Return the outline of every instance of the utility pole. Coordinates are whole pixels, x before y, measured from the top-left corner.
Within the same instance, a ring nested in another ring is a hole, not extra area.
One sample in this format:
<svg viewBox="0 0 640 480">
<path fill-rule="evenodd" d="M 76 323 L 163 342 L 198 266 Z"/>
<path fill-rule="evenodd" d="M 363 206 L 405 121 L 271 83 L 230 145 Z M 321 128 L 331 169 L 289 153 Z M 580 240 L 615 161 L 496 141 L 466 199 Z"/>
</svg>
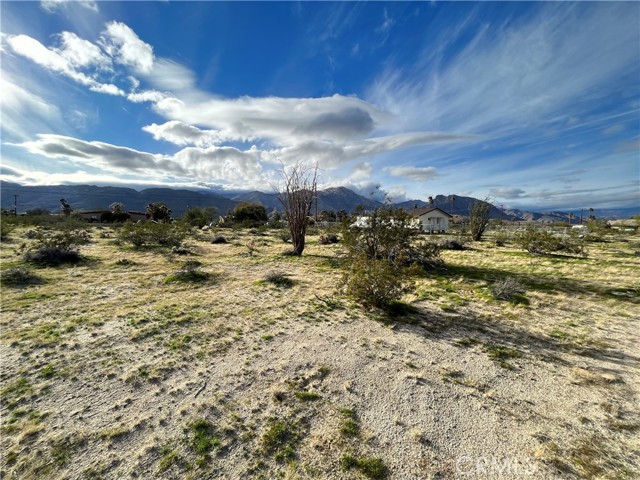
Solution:
<svg viewBox="0 0 640 480">
<path fill-rule="evenodd" d="M 17 200 L 19 196 L 18 194 L 14 194 L 14 216 L 17 217 Z"/>
<path fill-rule="evenodd" d="M 580 219 L 580 225 L 584 224 L 583 223 L 583 210 L 585 209 L 581 208 Z"/>
<path fill-rule="evenodd" d="M 504 213 L 504 206 L 505 205 L 501 204 L 501 222 L 503 221 Z"/>
</svg>

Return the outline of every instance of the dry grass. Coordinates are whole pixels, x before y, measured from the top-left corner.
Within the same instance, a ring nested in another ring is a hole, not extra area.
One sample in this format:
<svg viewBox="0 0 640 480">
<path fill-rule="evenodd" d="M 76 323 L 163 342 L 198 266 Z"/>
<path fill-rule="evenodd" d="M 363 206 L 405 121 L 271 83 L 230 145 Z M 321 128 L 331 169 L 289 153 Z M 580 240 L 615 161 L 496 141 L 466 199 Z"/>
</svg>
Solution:
<svg viewBox="0 0 640 480">
<path fill-rule="evenodd" d="M 590 245 L 588 258 L 535 257 L 508 246 L 497 248 L 490 239 L 467 250 L 443 252 L 445 269 L 414 278 L 416 291 L 395 315 L 364 311 L 341 293 L 340 244 L 322 245 L 312 235 L 302 258 L 281 255 L 285 248 L 276 230 L 258 238 L 245 231 L 223 231 L 188 239 L 194 253 L 176 256 L 170 250 L 134 249 L 114 245 L 111 236 L 93 234 L 93 243 L 80 248 L 87 261 L 75 266 L 33 268 L 46 282 L 3 289 L 0 352 L 3 431 L 1 469 L 5 478 L 127 477 L 200 478 L 215 470 L 228 478 L 346 478 L 369 471 L 366 459 L 376 459 L 370 471 L 393 478 L 424 477 L 452 469 L 455 461 L 448 442 L 459 445 L 458 454 L 481 455 L 486 447 L 497 455 L 538 456 L 539 478 L 553 478 L 562 467 L 565 475 L 608 478 L 638 475 L 637 418 L 631 415 L 639 393 L 637 341 L 640 257 L 635 256 L 637 238 Z M 527 302 L 496 301 L 490 291 L 496 280 L 514 278 L 525 288 Z M 216 281 L 165 281 L 197 260 L 197 271 L 214 274 Z M 2 271 L 21 266 L 14 243 L 2 243 Z M 605 457 L 595 447 L 594 432 L 601 432 L 610 447 Z M 287 280 L 286 289 L 270 279 L 275 271 Z M 211 244 L 216 234 L 225 235 L 229 244 Z M 600 406 L 606 402 L 619 406 L 607 412 Z M 9 234 L 19 239 L 20 229 Z"/>
</svg>

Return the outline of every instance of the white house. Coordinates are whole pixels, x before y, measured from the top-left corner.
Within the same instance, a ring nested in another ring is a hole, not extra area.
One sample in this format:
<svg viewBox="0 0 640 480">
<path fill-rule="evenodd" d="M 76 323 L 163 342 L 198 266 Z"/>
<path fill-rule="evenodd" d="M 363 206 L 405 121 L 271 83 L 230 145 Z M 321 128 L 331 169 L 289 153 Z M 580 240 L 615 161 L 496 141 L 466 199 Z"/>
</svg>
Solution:
<svg viewBox="0 0 640 480">
<path fill-rule="evenodd" d="M 453 218 L 451 215 L 437 207 L 431 207 L 433 208 L 420 209 L 416 208 L 408 211 L 413 218 L 415 223 L 415 227 L 420 229 L 420 231 L 432 233 L 446 233 L 449 228 L 449 220 Z"/>
</svg>

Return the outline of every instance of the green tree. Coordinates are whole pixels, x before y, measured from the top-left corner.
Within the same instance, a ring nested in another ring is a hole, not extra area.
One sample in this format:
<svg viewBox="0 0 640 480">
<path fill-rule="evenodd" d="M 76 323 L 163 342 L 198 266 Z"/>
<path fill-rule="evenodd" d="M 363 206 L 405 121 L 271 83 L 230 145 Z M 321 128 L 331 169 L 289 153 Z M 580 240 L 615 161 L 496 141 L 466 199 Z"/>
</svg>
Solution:
<svg viewBox="0 0 640 480">
<path fill-rule="evenodd" d="M 149 203 L 146 207 L 147 218 L 160 222 L 165 223 L 169 222 L 171 218 L 171 210 L 163 203 Z"/>
<path fill-rule="evenodd" d="M 233 213 L 234 220 L 239 223 L 253 223 L 261 224 L 268 221 L 268 216 L 265 207 L 261 204 L 255 203 L 243 202 L 235 206 Z"/>
<path fill-rule="evenodd" d="M 214 207 L 191 207 L 182 215 L 181 221 L 185 224 L 189 226 L 201 228 L 207 225 L 213 221 L 214 216 L 218 214 L 218 209 Z"/>
</svg>

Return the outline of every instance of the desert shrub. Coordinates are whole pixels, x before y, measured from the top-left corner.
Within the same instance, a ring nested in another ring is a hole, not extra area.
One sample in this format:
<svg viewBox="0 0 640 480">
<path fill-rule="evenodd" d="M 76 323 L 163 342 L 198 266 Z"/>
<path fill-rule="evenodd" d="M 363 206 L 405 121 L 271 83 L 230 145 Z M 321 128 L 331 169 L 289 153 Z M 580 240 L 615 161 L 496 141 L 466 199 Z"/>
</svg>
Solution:
<svg viewBox="0 0 640 480">
<path fill-rule="evenodd" d="M 452 250 L 459 251 L 467 249 L 465 245 L 462 240 L 455 239 L 445 239 L 438 242 L 439 247 L 444 250 Z"/>
<path fill-rule="evenodd" d="M 507 232 L 503 231 L 499 231 L 495 233 L 494 239 L 495 245 L 501 247 L 506 245 L 508 239 L 508 235 Z"/>
<path fill-rule="evenodd" d="M 318 242 L 321 245 L 325 245 L 334 244 L 339 242 L 339 239 L 337 235 L 329 233 L 330 234 L 326 234 L 320 235 Z"/>
<path fill-rule="evenodd" d="M 202 207 L 190 207 L 183 215 L 180 220 L 180 222 L 188 226 L 201 228 L 209 224 L 213 221 L 214 215 L 218 215 L 218 209 L 214 207 L 200 208 Z"/>
<path fill-rule="evenodd" d="M 343 276 L 343 280 L 347 294 L 366 307 L 385 308 L 411 290 L 409 277 L 403 268 L 385 259 L 370 259 L 364 256 L 350 260 L 348 269 Z"/>
<path fill-rule="evenodd" d="M 2 271 L 1 280 L 2 285 L 13 286 L 24 286 L 44 283 L 44 279 L 25 266 L 19 266 Z"/>
<path fill-rule="evenodd" d="M 148 222 L 140 222 L 135 224 L 127 221 L 118 233 L 118 239 L 124 243 L 130 243 L 136 247 L 147 246 L 180 246 L 186 235 L 186 231 L 181 225 L 175 224 Z"/>
<path fill-rule="evenodd" d="M 587 229 L 588 233 L 586 239 L 587 241 L 592 242 L 607 242 L 607 236 L 611 234 L 611 226 L 606 220 L 593 218 L 587 222 Z"/>
<path fill-rule="evenodd" d="M 370 307 L 386 308 L 412 288 L 411 276 L 416 265 L 426 270 L 432 268 L 440 263 L 440 245 L 425 242 L 421 243 L 412 242 L 412 232 L 408 227 L 409 217 L 406 212 L 386 207 L 374 213 L 370 218 L 367 225 L 362 227 L 350 227 L 345 224 L 342 235 L 346 253 L 346 270 L 343 276 L 343 281 L 347 293 L 365 306 Z"/>
<path fill-rule="evenodd" d="M 558 236 L 549 231 L 536 229 L 531 227 L 515 235 L 514 239 L 516 244 L 530 253 L 534 255 L 544 255 L 556 252 L 561 252 L 586 256 L 585 244 L 585 240 L 579 236 L 578 232 L 571 230 L 568 235 Z"/>
<path fill-rule="evenodd" d="M 32 263 L 46 265 L 59 265 L 65 263 L 76 263 L 82 260 L 78 251 L 78 247 L 89 242 L 91 237 L 88 231 L 80 229 L 67 229 L 59 231 L 48 231 L 38 228 L 34 234 L 35 240 L 33 244 L 24 251 L 23 257 L 25 261 Z"/>
<path fill-rule="evenodd" d="M 291 233 L 287 230 L 282 230 L 278 235 L 278 236 L 282 241 L 284 243 L 290 243 L 292 240 Z"/>
<path fill-rule="evenodd" d="M 213 279 L 214 275 L 201 269 L 202 264 L 198 261 L 188 261 L 177 271 L 165 278 L 165 283 L 182 282 L 194 283 L 208 281 Z"/>
<path fill-rule="evenodd" d="M 225 237 L 221 235 L 218 235 L 214 237 L 211 242 L 213 244 L 224 244 L 228 243 L 228 241 Z"/>
<path fill-rule="evenodd" d="M 189 255 L 194 253 L 194 251 L 190 246 L 183 244 L 179 244 L 181 245 L 173 246 L 171 250 L 173 252 L 172 253 L 180 255 Z"/>
<path fill-rule="evenodd" d="M 295 282 L 289 278 L 288 274 L 282 272 L 278 272 L 274 271 L 269 273 L 263 278 L 262 283 L 270 283 L 277 286 L 287 288 L 293 286 Z"/>
<path fill-rule="evenodd" d="M 505 277 L 494 282 L 490 288 L 492 296 L 496 299 L 514 302 L 515 301 L 522 300 L 526 291 L 523 285 L 514 277 Z"/>
<path fill-rule="evenodd" d="M 0 218 L 0 240 L 3 240 L 9 237 L 7 236 L 15 229 L 14 225 L 6 221 L 5 220 L 4 215 L 3 218 Z"/>
</svg>

